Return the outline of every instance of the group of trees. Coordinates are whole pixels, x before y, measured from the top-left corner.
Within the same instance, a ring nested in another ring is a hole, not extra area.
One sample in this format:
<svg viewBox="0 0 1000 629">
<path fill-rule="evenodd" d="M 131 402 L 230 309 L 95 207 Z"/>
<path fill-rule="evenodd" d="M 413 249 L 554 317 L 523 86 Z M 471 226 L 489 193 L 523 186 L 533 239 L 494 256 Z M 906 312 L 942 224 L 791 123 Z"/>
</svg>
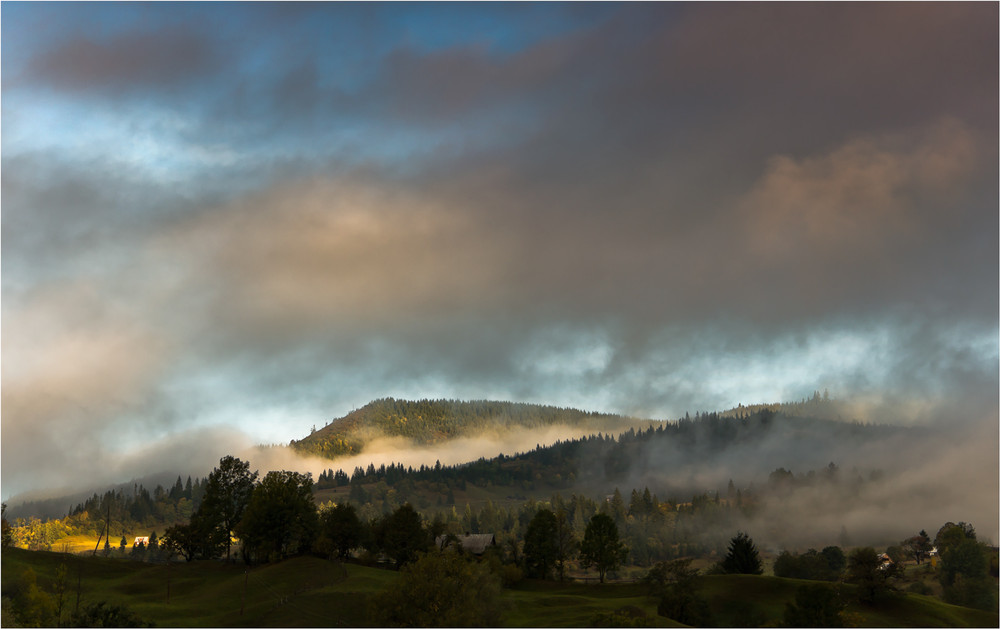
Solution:
<svg viewBox="0 0 1000 629">
<path fill-rule="evenodd" d="M 801 554 L 782 551 L 775 561 L 773 568 L 775 576 L 791 578 L 826 581 L 836 581 L 840 579 L 847 564 L 847 559 L 842 549 L 837 546 L 828 546 L 819 551 L 811 549 Z"/>
<path fill-rule="evenodd" d="M 873 606 L 897 593 L 896 584 L 903 574 L 903 565 L 870 547 L 856 547 L 847 555 L 838 546 L 826 546 L 821 552 L 811 549 L 801 555 L 783 551 L 774 564 L 775 576 L 851 584 L 856 601 Z M 934 542 L 942 559 L 938 577 L 944 589 L 944 600 L 955 604 L 989 610 L 997 608 L 995 549 L 977 540 L 973 526 L 948 522 L 939 530 Z M 715 621 L 707 604 L 698 594 L 699 572 L 690 567 L 690 558 L 657 563 L 643 579 L 659 602 L 659 614 L 691 626 L 710 626 Z M 845 626 L 846 599 L 838 584 L 805 585 L 797 589 L 795 602 L 787 604 L 784 615 L 784 626 Z M 726 557 L 714 567 L 712 572 L 734 574 L 762 574 L 759 554 L 752 540 L 746 533 L 741 532 L 731 539 Z M 930 553 L 929 537 L 923 530 L 911 539 L 914 552 Z M 742 617 L 737 623 L 752 622 Z"/>
<path fill-rule="evenodd" d="M 494 401 L 423 400 L 413 401 L 387 398 L 376 400 L 300 440 L 290 442 L 292 447 L 305 453 L 329 457 L 356 454 L 364 447 L 362 435 L 374 432 L 387 436 L 402 436 L 421 444 L 436 443 L 453 437 L 517 427 L 537 427 L 553 425 L 574 425 L 596 419 L 604 426 L 625 426 L 630 420 L 621 416 L 532 404 Z"/>
<path fill-rule="evenodd" d="M 648 459 L 641 453 L 669 449 L 718 453 L 729 447 L 762 440 L 792 421 L 797 428 L 807 421 L 810 429 L 818 435 L 849 442 L 881 435 L 889 428 L 812 419 L 788 418 L 767 408 L 730 416 L 710 413 L 644 428 L 629 428 L 617 436 L 600 434 L 564 441 L 513 456 L 480 461 L 448 469 L 441 466 L 413 468 L 355 470 L 349 478 L 347 472 L 330 470 L 319 477 L 318 487 L 386 481 L 391 488 L 405 477 L 416 483 L 443 483 L 453 488 L 459 480 L 476 484 L 507 485 L 527 490 L 544 486 L 553 489 L 568 489 L 573 481 L 620 481 L 635 471 L 636 462 Z M 389 434 L 410 435 L 415 441 L 434 440 L 490 425 L 546 425 L 550 423 L 579 423 L 593 420 L 595 415 L 573 410 L 493 402 L 472 402 L 432 401 L 410 402 L 389 399 L 376 401 L 342 419 L 326 428 L 292 445 L 316 455 L 315 448 L 330 448 L 330 439 L 343 440 L 344 435 L 393 427 Z M 596 416 L 607 431 L 637 421 L 617 416 Z M 361 447 L 360 443 L 346 446 L 353 453 Z"/>
<path fill-rule="evenodd" d="M 556 513 L 546 508 L 540 508 L 529 523 L 524 540 L 524 562 L 527 575 L 544 579 L 549 578 L 554 570 L 560 580 L 564 579 L 566 562 L 579 554 L 581 566 L 597 568 L 599 580 L 603 583 L 609 571 L 617 569 L 627 558 L 628 549 L 619 536 L 618 528 L 613 518 L 605 513 L 598 513 L 592 516 L 585 529 L 582 540 L 578 542 L 565 510 L 561 509 Z"/>
<path fill-rule="evenodd" d="M 684 624 L 694 626 L 712 626 L 714 622 L 713 614 L 706 600 L 699 595 L 700 576 L 697 570 L 691 567 L 692 558 L 686 558 L 658 563 L 652 567 L 643 579 L 651 595 L 659 599 L 657 610 L 659 614 Z M 758 550 L 749 535 L 744 532 L 739 532 L 730 541 L 726 557 L 713 568 L 713 572 L 732 574 L 761 574 L 763 570 Z"/>
<path fill-rule="evenodd" d="M 130 490 L 122 489 L 109 490 L 101 494 L 95 494 L 70 509 L 66 517 L 43 520 L 37 517 L 17 518 L 7 524 L 6 545 L 35 550 L 62 550 L 54 545 L 61 538 L 78 535 L 100 537 L 108 549 L 120 548 L 119 538 L 136 531 L 149 531 L 157 527 L 188 521 L 200 504 L 207 485 L 207 479 L 193 479 L 189 476 L 185 484 L 179 476 L 169 489 L 159 485 L 152 491 L 137 483 Z"/>
<path fill-rule="evenodd" d="M 162 545 L 190 561 L 197 558 L 231 557 L 234 537 L 239 539 L 242 559 L 251 564 L 279 560 L 311 550 L 320 530 L 320 519 L 313 497 L 313 484 L 311 476 L 289 471 L 271 471 L 258 481 L 258 473 L 250 471 L 248 463 L 227 455 L 207 478 L 203 500 L 188 522 L 167 528 Z"/>
<path fill-rule="evenodd" d="M 231 456 L 220 459 L 220 465 L 208 476 L 204 497 L 188 523 L 175 525 L 165 531 L 163 544 L 189 561 L 195 558 L 231 557 L 233 536 L 240 538 L 243 559 L 249 563 L 279 560 L 310 549 L 318 527 L 318 516 L 312 494 L 312 479 L 307 475 L 286 471 L 271 471 L 257 483 L 258 473 L 249 471 L 249 464 Z"/>
<path fill-rule="evenodd" d="M 579 549 L 574 531 L 571 527 L 565 509 L 554 514 L 550 509 L 541 508 L 532 519 L 525 534 L 524 545 L 525 568 L 530 576 L 544 579 L 550 576 L 554 568 L 560 580 L 564 579 L 566 562 L 574 557 Z"/>
<path fill-rule="evenodd" d="M 293 472 L 270 472 L 258 482 L 256 472 L 250 472 L 249 464 L 231 456 L 223 458 L 208 478 L 203 500 L 189 522 L 167 528 L 162 545 L 189 560 L 197 558 L 231 557 L 233 536 L 240 540 L 240 551 L 245 562 L 256 563 L 277 560 L 307 551 L 317 551 L 333 556 L 346 557 L 355 549 L 363 549 L 373 558 L 384 557 L 399 569 L 430 549 L 435 536 L 448 532 L 447 523 L 439 517 L 426 524 L 420 514 L 409 503 L 381 516 L 363 522 L 352 504 L 330 505 L 318 511 L 313 501 L 311 478 Z M 532 508 L 524 537 L 523 554 L 518 555 L 516 542 L 510 559 L 514 563 L 521 562 L 528 574 L 548 579 L 554 572 L 563 579 L 567 561 L 578 556 L 583 567 L 595 567 L 601 582 L 627 558 L 627 549 L 614 518 L 606 513 L 593 513 L 579 538 L 571 525 L 567 509 L 561 503 L 558 513 L 544 507 Z"/>
<path fill-rule="evenodd" d="M 939 574 L 939 580 L 943 588 L 945 602 L 983 609 L 996 609 L 998 601 L 996 579 L 998 571 L 996 550 L 978 540 L 972 524 L 947 522 L 938 532 L 934 540 L 941 559 Z"/>
</svg>

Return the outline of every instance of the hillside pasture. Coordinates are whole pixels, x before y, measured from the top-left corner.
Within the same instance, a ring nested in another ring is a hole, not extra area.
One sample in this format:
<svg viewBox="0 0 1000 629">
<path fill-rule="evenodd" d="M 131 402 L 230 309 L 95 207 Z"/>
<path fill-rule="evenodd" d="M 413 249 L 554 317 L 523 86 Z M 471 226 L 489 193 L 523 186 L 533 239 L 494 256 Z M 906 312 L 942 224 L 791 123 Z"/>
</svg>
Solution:
<svg viewBox="0 0 1000 629">
<path fill-rule="evenodd" d="M 67 565 L 66 616 L 75 608 L 78 582 L 81 606 L 102 601 L 126 606 L 146 620 L 161 626 L 194 627 L 218 626 L 305 627 L 370 626 L 369 598 L 393 585 L 399 574 L 393 571 L 305 556 L 249 569 L 241 564 L 210 561 L 164 564 L 148 564 L 112 558 L 81 556 L 7 548 L 2 551 L 2 581 L 5 594 L 28 566 L 35 571 L 40 588 L 52 592 L 58 566 Z M 653 627 L 683 626 L 657 614 L 657 600 L 647 595 L 643 584 L 558 582 L 527 579 L 502 592 L 504 627 L 548 627 L 589 626 L 596 614 L 627 610 L 633 615 L 644 614 Z M 748 623 L 775 626 L 781 622 L 786 604 L 794 600 L 797 587 L 815 582 L 766 576 L 720 575 L 703 577 L 699 592 L 709 603 L 716 626 L 741 626 Z M 929 596 L 902 594 L 872 607 L 850 602 L 847 612 L 859 626 L 911 627 L 922 626 L 961 627 L 998 625 L 998 614 L 949 605 Z M 845 600 L 853 600 L 853 586 L 829 584 L 840 588 Z"/>
</svg>

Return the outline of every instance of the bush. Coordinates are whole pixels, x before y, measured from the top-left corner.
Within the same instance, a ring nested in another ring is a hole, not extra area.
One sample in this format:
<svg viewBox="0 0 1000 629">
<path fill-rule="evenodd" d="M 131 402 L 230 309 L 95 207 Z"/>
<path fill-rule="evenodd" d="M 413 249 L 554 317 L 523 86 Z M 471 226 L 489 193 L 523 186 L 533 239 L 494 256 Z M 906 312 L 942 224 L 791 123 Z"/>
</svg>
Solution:
<svg viewBox="0 0 1000 629">
<path fill-rule="evenodd" d="M 501 568 L 500 575 L 503 587 L 510 587 L 522 581 L 524 577 L 523 572 L 516 564 L 506 564 Z"/>
<path fill-rule="evenodd" d="M 794 602 L 786 605 L 783 623 L 785 627 L 844 627 L 843 619 L 841 613 L 845 606 L 841 600 L 838 591 L 829 585 L 813 585 L 803 586 L 797 589 Z"/>
<path fill-rule="evenodd" d="M 714 624 L 708 603 L 704 599 L 689 591 L 673 586 L 661 597 L 657 610 L 658 614 L 687 625 L 701 627 L 713 626 Z"/>
<path fill-rule="evenodd" d="M 613 611 L 598 612 L 592 616 L 590 623 L 590 627 L 649 627 L 653 626 L 653 619 L 648 616 L 644 611 L 634 606 L 626 606 Z"/>
<path fill-rule="evenodd" d="M 72 615 L 72 626 L 79 627 L 154 627 L 154 623 L 147 622 L 125 606 L 115 605 L 102 601 L 95 604 L 88 605 L 78 612 Z"/>
<path fill-rule="evenodd" d="M 996 582 L 988 576 L 968 577 L 958 575 L 952 585 L 944 587 L 944 600 L 951 604 L 996 612 L 998 602 Z"/>
<path fill-rule="evenodd" d="M 377 626 L 461 627 L 480 626 L 498 626 L 500 619 L 500 578 L 490 572 L 488 567 L 454 552 L 433 551 L 418 556 L 417 560 L 403 567 L 398 581 L 389 589 L 373 597 L 371 615 Z"/>
<path fill-rule="evenodd" d="M 36 574 L 32 568 L 25 567 L 8 593 L 13 602 L 12 611 L 20 626 L 33 627 L 55 626 L 57 620 L 56 615 L 56 601 L 52 596 L 41 589 L 37 584 Z"/>
<path fill-rule="evenodd" d="M 776 560 L 773 568 L 775 576 L 793 578 L 813 580 L 834 581 L 839 580 L 846 562 L 846 558 L 839 547 L 831 546 L 824 548 L 822 552 L 811 549 L 801 555 L 789 553 L 788 551 L 783 551 Z"/>
</svg>

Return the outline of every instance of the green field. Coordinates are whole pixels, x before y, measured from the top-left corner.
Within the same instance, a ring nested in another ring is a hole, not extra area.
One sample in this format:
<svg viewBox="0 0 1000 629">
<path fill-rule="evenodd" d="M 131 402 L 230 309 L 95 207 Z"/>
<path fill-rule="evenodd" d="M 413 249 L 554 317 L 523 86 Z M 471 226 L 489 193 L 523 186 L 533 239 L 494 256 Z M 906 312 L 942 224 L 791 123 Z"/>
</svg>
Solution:
<svg viewBox="0 0 1000 629">
<path fill-rule="evenodd" d="M 396 572 L 305 556 L 248 570 L 241 565 L 210 561 L 161 565 L 4 548 L 2 555 L 2 580 L 5 593 L 27 566 L 35 570 L 40 587 L 50 592 L 58 566 L 64 562 L 69 570 L 65 608 L 71 612 L 76 604 L 78 579 L 81 605 L 102 601 L 126 605 L 145 619 L 161 626 L 364 626 L 370 624 L 368 610 L 370 596 L 390 586 L 399 577 Z M 527 580 L 503 592 L 505 626 L 519 627 L 588 626 L 595 613 L 629 608 L 650 618 L 655 626 L 682 626 L 656 614 L 656 603 L 639 584 L 561 583 Z M 796 587 L 808 582 L 764 576 L 725 575 L 704 577 L 700 593 L 711 605 L 715 623 L 724 626 L 740 625 L 748 619 L 773 626 L 780 622 L 786 603 L 794 599 Z M 998 626 L 998 614 L 948 605 L 932 597 L 906 594 L 871 608 L 854 604 L 847 609 L 859 626 Z M 848 597 L 852 586 L 841 586 Z"/>
</svg>

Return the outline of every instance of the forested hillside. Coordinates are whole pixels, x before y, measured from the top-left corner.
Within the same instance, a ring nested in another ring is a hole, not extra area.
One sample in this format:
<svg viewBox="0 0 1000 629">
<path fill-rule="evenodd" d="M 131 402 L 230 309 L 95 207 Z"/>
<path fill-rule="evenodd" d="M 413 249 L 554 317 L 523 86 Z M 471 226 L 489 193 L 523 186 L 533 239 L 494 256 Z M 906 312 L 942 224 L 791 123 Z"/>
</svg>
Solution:
<svg viewBox="0 0 1000 629">
<path fill-rule="evenodd" d="M 909 591 L 988 610 L 995 610 L 996 552 L 990 541 L 978 539 L 965 511 L 949 508 L 946 497 L 912 491 L 910 487 L 932 490 L 924 478 L 914 478 L 888 455 L 921 456 L 923 444 L 940 445 L 926 429 L 841 422 L 782 414 L 766 409 L 723 416 L 713 413 L 607 434 L 602 433 L 459 465 L 387 465 L 325 470 L 319 477 L 287 471 L 252 472 L 249 463 L 227 455 L 206 479 L 194 479 L 149 491 L 141 486 L 93 495 L 60 521 L 4 522 L 4 545 L 95 554 L 103 542 L 102 555 L 144 564 L 237 556 L 255 567 L 310 553 L 399 568 L 412 562 L 439 540 L 484 534 L 497 543 L 486 560 L 509 586 L 525 576 L 583 579 L 606 578 L 630 580 L 671 569 L 688 576 L 690 561 L 724 570 L 735 540 L 746 540 L 756 575 L 763 569 L 753 542 L 765 553 L 776 576 L 860 583 L 848 563 L 869 562 L 872 574 L 880 575 L 878 547 L 896 564 L 910 568 L 887 574 L 887 593 L 904 584 Z M 933 544 L 940 550 L 950 543 L 963 552 L 943 552 L 941 568 L 919 566 Z M 677 620 L 679 611 L 661 602 L 656 613 Z M 150 544 L 131 547 L 130 540 L 146 534 Z M 421 403 L 400 403 L 394 409 L 407 411 Z M 609 560 L 601 548 L 614 550 Z M 959 566 L 958 556 L 972 558 Z"/>
<path fill-rule="evenodd" d="M 866 538 L 892 540 L 908 531 L 908 509 L 869 514 L 863 511 L 873 504 L 887 506 L 900 498 L 890 460 L 877 454 L 918 442 L 924 437 L 919 429 L 847 423 L 783 415 L 766 410 L 725 418 L 713 413 L 623 432 L 618 436 L 603 434 L 563 441 L 525 452 L 453 466 L 406 467 L 401 465 L 357 467 L 353 471 L 330 468 L 317 477 L 317 489 L 335 492 L 326 497 L 355 504 L 367 518 L 411 502 L 422 510 L 441 511 L 458 521 L 455 528 L 469 530 L 475 511 L 462 515 L 461 506 L 472 496 L 486 492 L 498 507 L 503 502 L 511 507 L 528 498 L 543 499 L 558 493 L 571 501 L 608 500 L 623 523 L 627 511 L 639 528 L 650 514 L 668 513 L 672 525 L 654 527 L 663 538 L 657 544 L 661 549 L 683 543 L 705 549 L 716 547 L 735 528 L 753 526 L 769 540 L 808 545 L 818 539 L 837 539 L 846 524 Z M 810 527 L 788 526 L 808 514 Z M 641 547 L 650 536 L 644 532 L 632 546 Z"/>
<path fill-rule="evenodd" d="M 631 427 L 646 425 L 649 421 L 608 414 L 533 404 L 491 401 L 424 400 L 412 401 L 385 398 L 376 401 L 335 420 L 304 438 L 290 443 L 293 448 L 302 453 L 334 458 L 359 453 L 370 440 L 380 437 L 402 437 L 421 445 L 435 444 L 461 436 L 497 435 L 518 428 L 535 428 L 564 425 L 591 428 L 595 432 L 617 432 Z"/>
</svg>

